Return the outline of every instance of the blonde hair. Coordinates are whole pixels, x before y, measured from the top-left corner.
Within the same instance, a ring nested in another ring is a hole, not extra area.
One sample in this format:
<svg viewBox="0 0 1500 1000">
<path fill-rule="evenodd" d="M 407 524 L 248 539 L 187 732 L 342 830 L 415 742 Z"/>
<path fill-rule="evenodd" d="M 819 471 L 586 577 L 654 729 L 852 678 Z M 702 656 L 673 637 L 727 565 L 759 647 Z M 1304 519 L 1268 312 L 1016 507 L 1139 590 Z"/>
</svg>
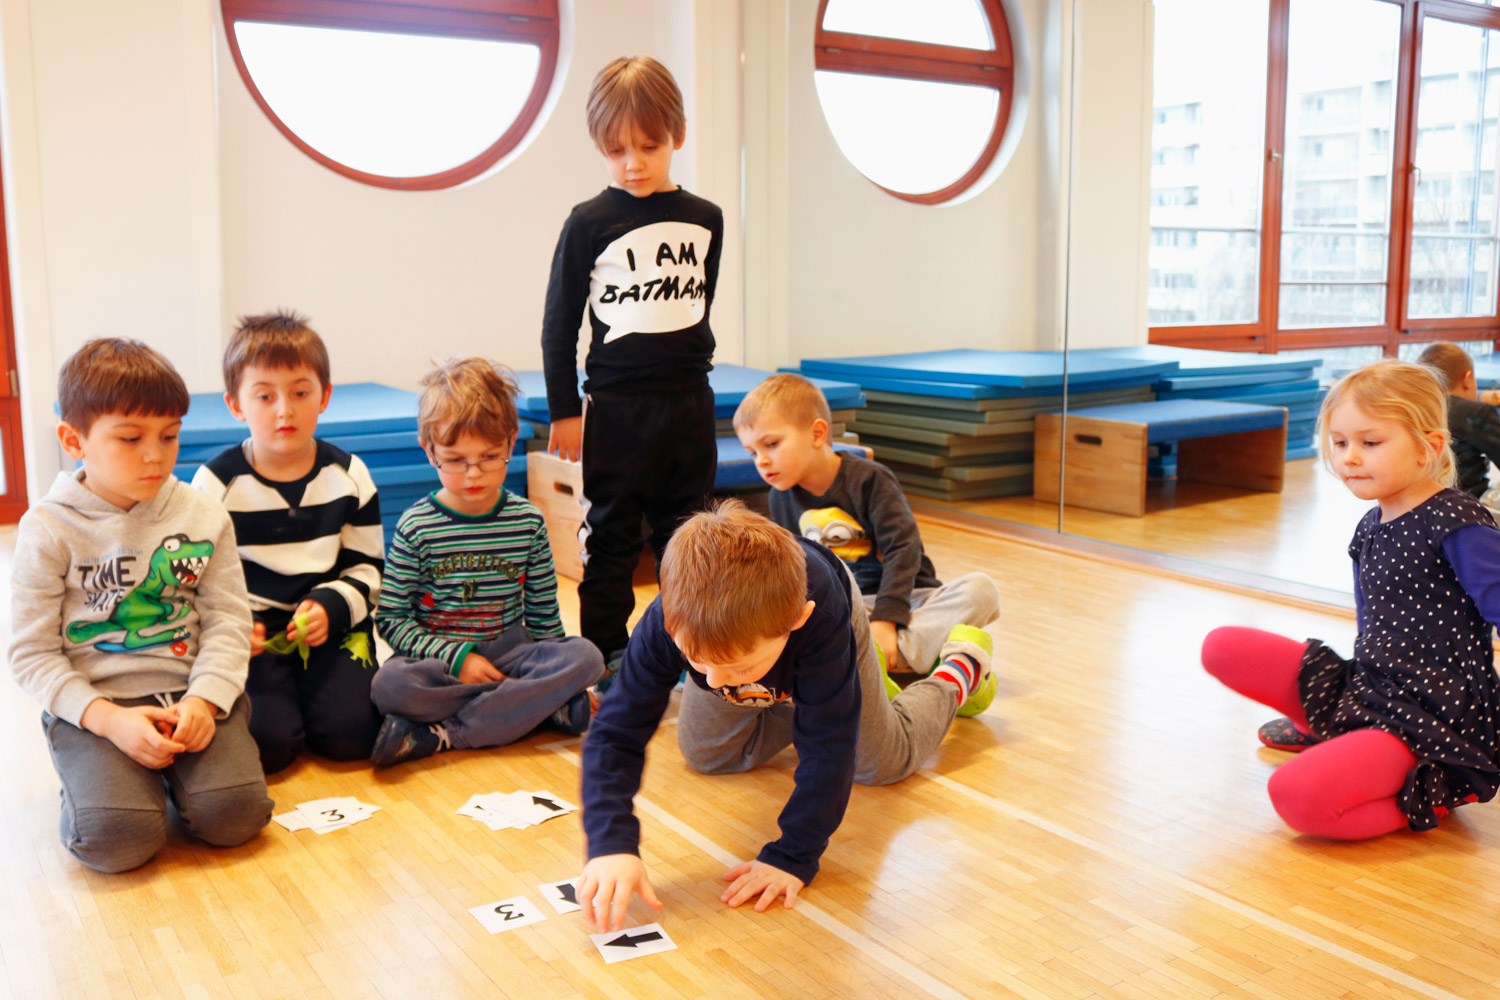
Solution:
<svg viewBox="0 0 1500 1000">
<path fill-rule="evenodd" d="M 598 149 L 603 150 L 609 142 L 617 139 L 622 128 L 630 124 L 655 141 L 676 143 L 684 139 L 686 121 L 682 95 L 671 73 L 658 61 L 648 56 L 617 58 L 601 69 L 592 82 L 586 104 L 586 116 L 589 134 Z"/>
<path fill-rule="evenodd" d="M 1444 376 L 1448 392 L 1453 393 L 1463 382 L 1465 376 L 1474 370 L 1470 354 L 1457 344 L 1449 342 L 1437 342 L 1428 346 L 1417 359 L 1417 363 L 1434 369 Z"/>
<path fill-rule="evenodd" d="M 745 654 L 759 641 L 789 634 L 797 624 L 807 601 L 806 556 L 795 535 L 758 514 L 751 512 L 741 500 L 727 499 L 690 518 L 676 529 L 663 554 L 659 576 L 664 627 L 684 655 L 698 662 L 717 663 Z"/>
<path fill-rule="evenodd" d="M 420 382 L 424 388 L 418 404 L 418 437 L 423 446 L 451 446 L 461 434 L 469 433 L 494 443 L 500 443 L 513 438 L 518 429 L 518 418 L 514 398 L 517 386 L 509 370 L 481 357 L 452 358 L 426 375 Z"/>
<path fill-rule="evenodd" d="M 1426 465 L 1426 475 L 1445 488 L 1453 484 L 1456 474 L 1447 421 L 1447 394 L 1438 373 L 1426 366 L 1393 359 L 1386 359 L 1356 370 L 1335 383 L 1324 398 L 1317 421 L 1317 436 L 1325 466 L 1334 472 L 1329 421 L 1333 409 L 1346 402 L 1352 402 L 1371 417 L 1400 424 L 1423 449 L 1429 446 L 1428 435 L 1440 434 L 1443 446 L 1435 450 Z"/>
<path fill-rule="evenodd" d="M 765 417 L 779 417 L 797 427 L 810 427 L 815 420 L 822 419 L 827 426 L 832 424 L 831 413 L 825 396 L 805 377 L 792 373 L 778 373 L 770 376 L 749 392 L 737 408 L 733 418 L 733 425 L 736 431 L 753 427 Z"/>
</svg>

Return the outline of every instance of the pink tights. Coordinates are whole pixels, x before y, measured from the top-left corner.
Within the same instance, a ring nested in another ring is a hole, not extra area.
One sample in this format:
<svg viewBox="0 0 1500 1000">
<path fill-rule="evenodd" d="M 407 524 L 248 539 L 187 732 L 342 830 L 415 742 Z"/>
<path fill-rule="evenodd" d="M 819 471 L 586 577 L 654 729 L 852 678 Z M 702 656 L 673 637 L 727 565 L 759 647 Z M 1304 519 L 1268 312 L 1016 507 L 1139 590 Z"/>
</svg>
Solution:
<svg viewBox="0 0 1500 1000">
<path fill-rule="evenodd" d="M 1364 729 L 1343 734 L 1311 747 L 1277 769 L 1267 786 L 1274 809 L 1288 825 L 1302 833 L 1342 840 L 1366 839 L 1407 827 L 1407 819 L 1395 801 L 1416 759 L 1400 739 L 1382 730 Z M 1305 731 L 1308 727 L 1297 684 L 1306 644 L 1260 630 L 1232 626 L 1215 629 L 1204 640 L 1201 657 L 1206 670 L 1225 685 L 1284 714 Z"/>
</svg>

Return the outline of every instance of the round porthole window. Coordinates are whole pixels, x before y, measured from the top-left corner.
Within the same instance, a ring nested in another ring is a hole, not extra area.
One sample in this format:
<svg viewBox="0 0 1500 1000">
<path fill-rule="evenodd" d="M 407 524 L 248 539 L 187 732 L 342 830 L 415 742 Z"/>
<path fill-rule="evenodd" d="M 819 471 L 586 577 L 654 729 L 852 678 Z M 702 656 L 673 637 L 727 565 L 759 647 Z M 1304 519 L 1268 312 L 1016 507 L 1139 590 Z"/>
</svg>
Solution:
<svg viewBox="0 0 1500 1000">
<path fill-rule="evenodd" d="M 865 177 L 897 198 L 925 204 L 943 203 L 965 192 L 986 173 L 1001 145 L 1012 106 L 1014 70 L 1011 34 L 999 0 L 821 0 L 815 39 L 815 85 L 826 119 L 842 152 Z"/>
<path fill-rule="evenodd" d="M 224 23 L 234 61 L 248 90 L 274 125 L 305 154 L 338 173 L 375 186 L 419 190 L 449 187 L 479 175 L 516 147 L 536 122 L 556 70 L 559 40 L 556 0 L 497 0 L 482 6 L 451 0 L 222 0 Z"/>
</svg>

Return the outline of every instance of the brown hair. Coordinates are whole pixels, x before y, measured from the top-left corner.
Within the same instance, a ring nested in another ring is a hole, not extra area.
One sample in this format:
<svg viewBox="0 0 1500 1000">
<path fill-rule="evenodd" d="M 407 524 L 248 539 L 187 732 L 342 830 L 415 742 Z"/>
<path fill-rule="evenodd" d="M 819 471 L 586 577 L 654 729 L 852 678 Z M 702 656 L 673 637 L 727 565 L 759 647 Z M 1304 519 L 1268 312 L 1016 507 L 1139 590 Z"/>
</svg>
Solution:
<svg viewBox="0 0 1500 1000">
<path fill-rule="evenodd" d="M 749 510 L 741 500 L 727 499 L 690 518 L 676 529 L 663 554 L 659 577 L 664 626 L 683 654 L 694 660 L 715 663 L 741 656 L 761 640 L 788 634 L 798 622 L 807 601 L 806 557 L 794 534 Z"/>
<path fill-rule="evenodd" d="M 1466 350 L 1457 344 L 1449 342 L 1436 342 L 1424 349 L 1416 363 L 1435 369 L 1444 376 L 1447 390 L 1451 393 L 1461 385 L 1466 375 L 1474 370 L 1472 360 Z"/>
<path fill-rule="evenodd" d="M 778 373 L 770 376 L 749 392 L 737 408 L 733 418 L 733 425 L 736 431 L 752 427 L 765 417 L 780 417 L 794 426 L 810 427 L 815 420 L 822 419 L 827 426 L 832 424 L 831 413 L 825 397 L 806 377 L 792 373 Z"/>
<path fill-rule="evenodd" d="M 481 357 L 455 357 L 440 365 L 421 379 L 424 388 L 418 406 L 418 437 L 424 447 L 452 445 L 461 434 L 468 433 L 496 443 L 512 438 L 518 430 L 518 418 L 514 398 L 517 386 L 509 370 Z"/>
<path fill-rule="evenodd" d="M 190 397 L 181 376 L 164 356 L 138 340 L 122 338 L 98 338 L 87 342 L 65 361 L 59 373 L 58 396 L 60 419 L 85 435 L 97 418 L 109 414 L 183 417 L 189 409 Z"/>
<path fill-rule="evenodd" d="M 270 313 L 241 317 L 225 349 L 223 360 L 223 373 L 227 395 L 234 396 L 238 393 L 244 370 L 250 366 L 278 369 L 292 369 L 304 365 L 315 372 L 323 389 L 330 385 L 330 364 L 326 347 L 318 334 L 309 327 L 307 318 L 289 310 L 279 310 Z"/>
<path fill-rule="evenodd" d="M 596 146 L 602 151 L 610 141 L 617 139 L 622 128 L 632 124 L 647 136 L 660 142 L 680 142 L 685 136 L 686 120 L 681 93 L 671 73 L 659 61 L 647 56 L 614 59 L 596 75 L 591 85 L 586 104 L 586 115 L 589 133 Z"/>
<path fill-rule="evenodd" d="M 1443 444 L 1427 462 L 1426 473 L 1441 486 L 1451 486 L 1455 479 L 1455 467 L 1447 421 L 1447 395 L 1438 374 L 1429 367 L 1393 359 L 1385 359 L 1356 370 L 1335 383 L 1324 398 L 1318 417 L 1317 436 L 1325 465 L 1333 472 L 1329 419 L 1335 407 L 1350 401 L 1374 418 L 1399 423 L 1422 448 L 1427 448 L 1429 434 L 1440 433 Z"/>
</svg>

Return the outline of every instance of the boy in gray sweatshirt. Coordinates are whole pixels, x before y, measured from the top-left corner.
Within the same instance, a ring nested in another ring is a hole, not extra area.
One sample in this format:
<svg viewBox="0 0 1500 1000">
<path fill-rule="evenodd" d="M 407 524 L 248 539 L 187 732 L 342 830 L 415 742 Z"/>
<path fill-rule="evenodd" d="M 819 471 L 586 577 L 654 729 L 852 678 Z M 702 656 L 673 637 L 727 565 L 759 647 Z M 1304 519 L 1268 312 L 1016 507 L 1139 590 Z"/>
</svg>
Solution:
<svg viewBox="0 0 1500 1000">
<path fill-rule="evenodd" d="M 13 563 L 11 668 L 18 683 L 42 704 L 44 733 L 62 786 L 60 832 L 63 844 L 81 863 L 105 873 L 130 870 L 148 862 L 165 844 L 169 796 L 189 834 L 218 847 L 247 842 L 269 821 L 272 805 L 247 722 L 249 707 L 243 694 L 250 647 L 251 617 L 231 521 L 222 505 L 173 478 L 180 426 L 190 401 L 184 383 L 166 359 L 139 341 L 107 338 L 88 342 L 65 363 L 59 377 L 60 443 L 82 468 L 60 474 L 44 498 L 21 518 Z"/>
</svg>

